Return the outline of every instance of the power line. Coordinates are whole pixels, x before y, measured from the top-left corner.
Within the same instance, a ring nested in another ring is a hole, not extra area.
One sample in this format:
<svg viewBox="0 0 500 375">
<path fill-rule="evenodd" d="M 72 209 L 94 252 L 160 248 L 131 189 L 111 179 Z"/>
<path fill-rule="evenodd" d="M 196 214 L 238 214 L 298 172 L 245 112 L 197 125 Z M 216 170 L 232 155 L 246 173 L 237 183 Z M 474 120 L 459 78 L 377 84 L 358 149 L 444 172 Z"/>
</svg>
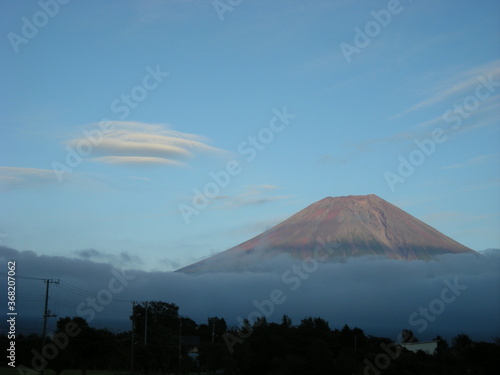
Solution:
<svg viewBox="0 0 500 375">
<path fill-rule="evenodd" d="M 61 285 L 62 286 L 68 289 L 70 289 L 74 291 L 76 293 L 80 293 L 90 295 L 94 295 L 94 293 L 88 291 L 72 284 L 63 281 Z"/>
<path fill-rule="evenodd" d="M 23 279 L 36 280 L 43 281 L 47 279 L 41 278 L 30 277 L 18 275 L 16 273 L 16 279 Z M 0 275 L 7 276 L 9 275 L 6 273 L 0 272 Z"/>
<path fill-rule="evenodd" d="M 59 285 L 59 288 L 61 288 L 61 289 L 71 293 L 74 294 L 84 297 L 90 297 L 95 296 L 95 294 L 73 286 L 64 282 Z"/>
<path fill-rule="evenodd" d="M 61 280 L 58 280 L 61 282 L 57 286 L 66 291 L 85 297 L 95 297 L 98 293 L 93 293 L 89 291 Z M 26 276 L 16 275 L 16 279 L 22 279 L 33 280 L 44 281 L 48 279 L 42 278 L 30 277 Z M 118 302 L 129 303 L 134 302 L 131 300 L 119 299 L 113 298 L 113 302 Z M 9 274 L 0 271 L 0 275 L 7 276 Z"/>
<path fill-rule="evenodd" d="M 94 297 L 99 293 L 93 293 L 76 286 L 66 282 L 62 281 L 61 280 L 61 285 L 59 285 L 59 287 L 69 292 L 85 297 Z M 113 298 L 113 302 L 119 302 L 130 303 L 133 301 L 129 300 L 119 299 Z"/>
</svg>

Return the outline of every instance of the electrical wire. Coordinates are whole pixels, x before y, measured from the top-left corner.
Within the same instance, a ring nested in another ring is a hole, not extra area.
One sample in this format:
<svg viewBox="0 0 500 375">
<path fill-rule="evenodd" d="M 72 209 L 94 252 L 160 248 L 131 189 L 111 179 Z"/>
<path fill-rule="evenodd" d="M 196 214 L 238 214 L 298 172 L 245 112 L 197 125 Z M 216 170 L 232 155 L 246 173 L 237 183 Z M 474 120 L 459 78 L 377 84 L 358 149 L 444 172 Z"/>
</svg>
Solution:
<svg viewBox="0 0 500 375">
<path fill-rule="evenodd" d="M 75 294 L 78 294 L 84 296 L 94 296 L 95 294 L 93 293 L 76 286 L 71 284 L 64 281 L 60 281 L 59 286 L 61 288 L 69 291 Z"/>
<path fill-rule="evenodd" d="M 64 290 L 65 290 L 71 293 L 79 295 L 85 297 L 97 297 L 95 296 L 99 293 L 93 293 L 76 286 L 61 280 L 58 286 Z M 128 300 L 113 298 L 112 302 L 132 303 L 133 301 L 132 300 Z"/>
<path fill-rule="evenodd" d="M 16 274 L 15 278 L 17 279 L 21 279 L 38 280 L 43 281 L 47 279 L 41 278 L 30 277 L 18 275 Z M 6 276 L 10 276 L 7 273 L 1 272 L 0 271 L 0 275 Z"/>
</svg>

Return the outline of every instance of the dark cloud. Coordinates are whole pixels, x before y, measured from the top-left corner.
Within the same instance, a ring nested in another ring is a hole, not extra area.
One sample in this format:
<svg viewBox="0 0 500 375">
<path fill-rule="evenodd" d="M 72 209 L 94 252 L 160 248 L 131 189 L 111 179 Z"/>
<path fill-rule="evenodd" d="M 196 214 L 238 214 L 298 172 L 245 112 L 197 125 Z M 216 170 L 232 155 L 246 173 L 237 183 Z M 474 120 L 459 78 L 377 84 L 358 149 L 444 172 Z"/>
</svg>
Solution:
<svg viewBox="0 0 500 375">
<path fill-rule="evenodd" d="M 116 264 L 121 267 L 132 267 L 136 265 L 142 265 L 143 263 L 139 257 L 131 255 L 126 252 L 122 252 L 117 255 L 113 254 L 106 253 L 95 249 L 86 249 L 74 251 L 74 254 L 78 257 L 86 260 L 90 260 L 98 262 L 105 262 L 109 263 Z"/>
<path fill-rule="evenodd" d="M 102 258 L 102 253 L 94 249 L 86 249 L 84 250 L 79 250 L 75 251 L 75 254 L 79 257 L 83 258 L 84 259 L 98 258 Z"/>
<path fill-rule="evenodd" d="M 238 318 L 254 318 L 260 309 L 267 315 L 269 321 L 280 321 L 283 314 L 289 315 L 296 324 L 305 316 L 319 316 L 328 320 L 331 327 L 339 328 L 346 324 L 362 328 L 369 334 L 396 338 L 399 331 L 404 328 L 412 329 L 421 340 L 431 339 L 439 334 L 449 339 L 459 333 L 466 333 L 476 340 L 489 340 L 500 335 L 500 259 L 498 252 L 492 251 L 481 256 L 469 255 L 446 255 L 435 261 L 403 261 L 375 258 L 353 258 L 339 263 L 326 263 L 310 260 L 306 262 L 294 261 L 284 256 L 267 261 L 263 267 L 267 272 L 215 273 L 195 276 L 172 272 L 118 271 L 110 264 L 93 262 L 89 260 L 37 255 L 32 252 L 21 252 L 0 246 L 0 260 L 3 265 L 9 260 L 16 260 L 18 275 L 33 278 L 61 279 L 60 285 L 51 285 L 49 308 L 59 316 L 82 314 L 87 319 L 92 316 L 87 299 L 93 295 L 103 298 L 112 296 L 112 302 L 102 307 L 102 311 L 95 311 L 90 324 L 128 330 L 131 301 L 162 300 L 180 305 L 180 313 L 202 323 L 208 316 L 223 316 L 230 325 L 239 325 Z M 21 317 L 41 317 L 43 311 L 44 281 L 19 278 L 18 283 L 18 311 Z M 118 279 L 128 278 L 124 287 L 118 293 L 109 293 L 110 286 L 116 290 Z M 2 296 L 0 302 L 3 306 L 6 302 Z M 39 327 L 39 323 L 26 323 Z M 3 284 L 6 273 L 2 273 Z"/>
</svg>

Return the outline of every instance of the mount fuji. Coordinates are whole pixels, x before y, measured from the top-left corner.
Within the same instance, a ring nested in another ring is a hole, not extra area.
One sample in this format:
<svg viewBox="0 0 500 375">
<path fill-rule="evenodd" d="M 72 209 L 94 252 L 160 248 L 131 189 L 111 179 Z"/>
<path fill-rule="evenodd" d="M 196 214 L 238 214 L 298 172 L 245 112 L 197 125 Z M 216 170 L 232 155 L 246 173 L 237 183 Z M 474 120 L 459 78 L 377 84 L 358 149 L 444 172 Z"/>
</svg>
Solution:
<svg viewBox="0 0 500 375">
<path fill-rule="evenodd" d="M 329 248 L 330 261 L 372 255 L 401 260 L 429 260 L 439 255 L 448 254 L 475 253 L 475 251 L 459 243 L 378 196 L 371 194 L 359 196 L 328 197 L 310 205 L 279 224 L 243 243 L 203 260 L 177 270 L 177 272 L 196 274 L 208 272 L 226 272 L 255 271 L 262 262 L 286 254 L 294 258 L 302 259 L 315 256 L 315 251 L 318 247 Z"/>
</svg>

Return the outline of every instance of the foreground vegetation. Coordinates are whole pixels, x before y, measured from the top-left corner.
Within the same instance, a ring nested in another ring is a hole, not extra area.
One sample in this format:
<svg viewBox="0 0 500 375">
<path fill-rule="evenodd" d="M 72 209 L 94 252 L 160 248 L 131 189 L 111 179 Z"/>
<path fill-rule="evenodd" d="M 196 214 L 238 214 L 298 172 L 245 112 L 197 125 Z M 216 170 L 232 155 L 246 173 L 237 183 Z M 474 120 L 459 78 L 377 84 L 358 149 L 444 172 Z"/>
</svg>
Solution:
<svg viewBox="0 0 500 375">
<path fill-rule="evenodd" d="M 5 356 L 0 359 L 0 373 L 7 375 L 35 375 L 41 367 L 45 367 L 44 375 L 121 375 L 130 374 L 132 366 L 135 374 L 212 373 L 263 375 L 377 374 L 492 374 L 500 367 L 500 340 L 491 343 L 474 342 L 464 333 L 452 339 L 451 344 L 437 336 L 437 349 L 433 355 L 420 352 L 415 353 L 405 350 L 391 340 L 367 335 L 360 328 L 351 328 L 346 325 L 340 329 L 331 329 L 328 322 L 320 318 L 306 318 L 296 325 L 285 315 L 280 323 L 268 323 L 264 319 L 241 328 L 228 328 L 224 320 L 216 317 L 209 318 L 206 324 L 197 325 L 193 320 L 178 315 L 177 305 L 161 302 L 153 302 L 148 304 L 147 313 L 144 305 L 135 306 L 133 317 L 135 329 L 129 332 L 116 334 L 104 329 L 91 328 L 83 318 L 59 318 L 56 332 L 43 349 L 41 339 L 38 335 L 19 336 L 16 341 L 16 366 L 23 365 L 21 373 L 7 366 L 8 361 Z M 417 341 L 412 332 L 404 329 L 403 340 L 407 342 Z M 6 336 L 0 336 L 1 345 L 4 353 L 9 341 Z"/>
</svg>

